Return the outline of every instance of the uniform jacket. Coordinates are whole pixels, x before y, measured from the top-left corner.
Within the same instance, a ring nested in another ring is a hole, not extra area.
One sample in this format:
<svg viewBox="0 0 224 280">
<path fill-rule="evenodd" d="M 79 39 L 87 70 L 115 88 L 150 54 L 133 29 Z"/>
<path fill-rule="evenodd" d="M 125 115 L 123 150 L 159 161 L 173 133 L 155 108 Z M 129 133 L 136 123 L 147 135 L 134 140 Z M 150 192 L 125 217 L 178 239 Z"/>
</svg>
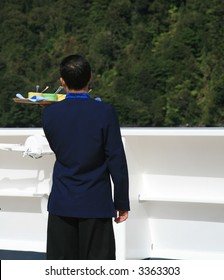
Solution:
<svg viewBox="0 0 224 280">
<path fill-rule="evenodd" d="M 61 101 L 44 108 L 42 121 L 45 134 L 51 148 L 55 152 L 56 159 L 53 172 L 52 187 L 48 203 L 48 211 L 56 215 L 71 217 L 90 218 L 104 218 L 117 216 L 115 210 L 129 210 L 128 181 L 128 173 L 126 159 L 121 137 L 119 123 L 113 106 L 106 103 L 97 101 L 91 98 L 73 98 Z M 113 192 L 111 186 L 111 177 L 113 182 Z"/>
</svg>

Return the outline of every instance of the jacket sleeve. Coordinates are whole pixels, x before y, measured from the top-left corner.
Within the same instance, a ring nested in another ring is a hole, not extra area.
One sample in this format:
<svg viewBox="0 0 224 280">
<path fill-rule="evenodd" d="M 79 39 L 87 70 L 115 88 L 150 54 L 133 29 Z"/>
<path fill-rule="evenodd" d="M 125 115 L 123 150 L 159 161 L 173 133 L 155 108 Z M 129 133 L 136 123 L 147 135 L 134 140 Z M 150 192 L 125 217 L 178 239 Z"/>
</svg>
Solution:
<svg viewBox="0 0 224 280">
<path fill-rule="evenodd" d="M 129 187 L 128 170 L 126 158 L 121 136 L 119 123 L 114 107 L 111 106 L 109 110 L 107 119 L 105 132 L 104 136 L 105 146 L 105 152 L 109 170 L 114 186 L 114 201 L 115 209 L 123 211 L 130 211 L 129 194 Z"/>
</svg>

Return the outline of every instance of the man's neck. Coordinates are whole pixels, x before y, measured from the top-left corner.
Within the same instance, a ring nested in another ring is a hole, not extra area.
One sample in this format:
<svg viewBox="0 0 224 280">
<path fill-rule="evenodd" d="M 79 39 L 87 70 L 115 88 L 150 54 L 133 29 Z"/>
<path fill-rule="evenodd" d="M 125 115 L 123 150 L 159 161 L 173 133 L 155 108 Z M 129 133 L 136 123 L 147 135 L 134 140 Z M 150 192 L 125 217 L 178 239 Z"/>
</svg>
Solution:
<svg viewBox="0 0 224 280">
<path fill-rule="evenodd" d="M 75 89 L 68 89 L 67 92 L 72 93 L 84 93 L 82 92 L 88 93 L 88 87 L 85 87 L 85 88 L 77 90 Z"/>
</svg>

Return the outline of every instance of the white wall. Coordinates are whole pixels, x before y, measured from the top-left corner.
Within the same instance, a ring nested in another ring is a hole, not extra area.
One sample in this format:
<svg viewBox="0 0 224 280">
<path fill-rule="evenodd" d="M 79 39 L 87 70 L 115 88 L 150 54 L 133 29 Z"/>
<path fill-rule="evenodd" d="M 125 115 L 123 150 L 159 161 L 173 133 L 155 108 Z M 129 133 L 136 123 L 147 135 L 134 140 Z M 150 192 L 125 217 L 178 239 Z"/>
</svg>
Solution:
<svg viewBox="0 0 224 280">
<path fill-rule="evenodd" d="M 202 259 L 211 258 L 217 259 L 224 258 L 224 159 L 224 129 L 124 129 L 123 133 L 125 140 L 130 173 L 130 190 L 132 202 L 132 209 L 127 226 L 127 258 L 143 258 L 147 257 L 158 258 Z"/>
<path fill-rule="evenodd" d="M 121 133 L 124 139 L 129 169 L 130 185 L 131 210 L 129 218 L 126 223 L 115 225 L 115 229 L 117 244 L 117 259 L 141 259 L 149 257 L 156 258 L 207 259 L 220 259 L 224 258 L 224 129 L 158 129 L 124 128 Z M 23 157 L 20 152 L 0 151 L 0 222 L 1 226 L 0 237 L 0 249 L 22 250 L 44 252 L 46 244 L 46 225 L 47 219 L 46 204 L 51 185 L 51 179 L 54 156 L 48 155 L 38 159 Z M 28 136 L 43 133 L 41 129 L 0 129 L 0 143 L 24 143 Z"/>
<path fill-rule="evenodd" d="M 0 223 L 1 227 L 0 236 L 0 249 L 31 251 L 44 252 L 46 247 L 46 228 L 47 214 L 46 210 L 47 196 L 50 190 L 52 170 L 52 166 L 54 161 L 54 155 L 48 156 L 38 159 L 34 159 L 29 156 L 23 157 L 22 152 L 0 151 Z M 37 129 L 0 129 L 0 143 L 12 143 L 23 144 L 29 135 L 41 134 L 43 130 Z"/>
</svg>

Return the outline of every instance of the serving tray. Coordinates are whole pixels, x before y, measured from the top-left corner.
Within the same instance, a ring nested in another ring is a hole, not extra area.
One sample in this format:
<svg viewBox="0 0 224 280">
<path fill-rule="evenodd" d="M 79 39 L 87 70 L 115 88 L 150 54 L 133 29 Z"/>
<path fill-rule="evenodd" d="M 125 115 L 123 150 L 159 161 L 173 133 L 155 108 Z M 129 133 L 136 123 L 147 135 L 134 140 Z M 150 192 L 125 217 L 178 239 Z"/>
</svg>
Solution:
<svg viewBox="0 0 224 280">
<path fill-rule="evenodd" d="M 53 103 L 57 102 L 59 101 L 47 100 L 35 101 L 31 101 L 27 99 L 15 98 L 13 98 L 14 102 L 19 103 L 26 104 L 41 105 L 49 105 Z"/>
</svg>

